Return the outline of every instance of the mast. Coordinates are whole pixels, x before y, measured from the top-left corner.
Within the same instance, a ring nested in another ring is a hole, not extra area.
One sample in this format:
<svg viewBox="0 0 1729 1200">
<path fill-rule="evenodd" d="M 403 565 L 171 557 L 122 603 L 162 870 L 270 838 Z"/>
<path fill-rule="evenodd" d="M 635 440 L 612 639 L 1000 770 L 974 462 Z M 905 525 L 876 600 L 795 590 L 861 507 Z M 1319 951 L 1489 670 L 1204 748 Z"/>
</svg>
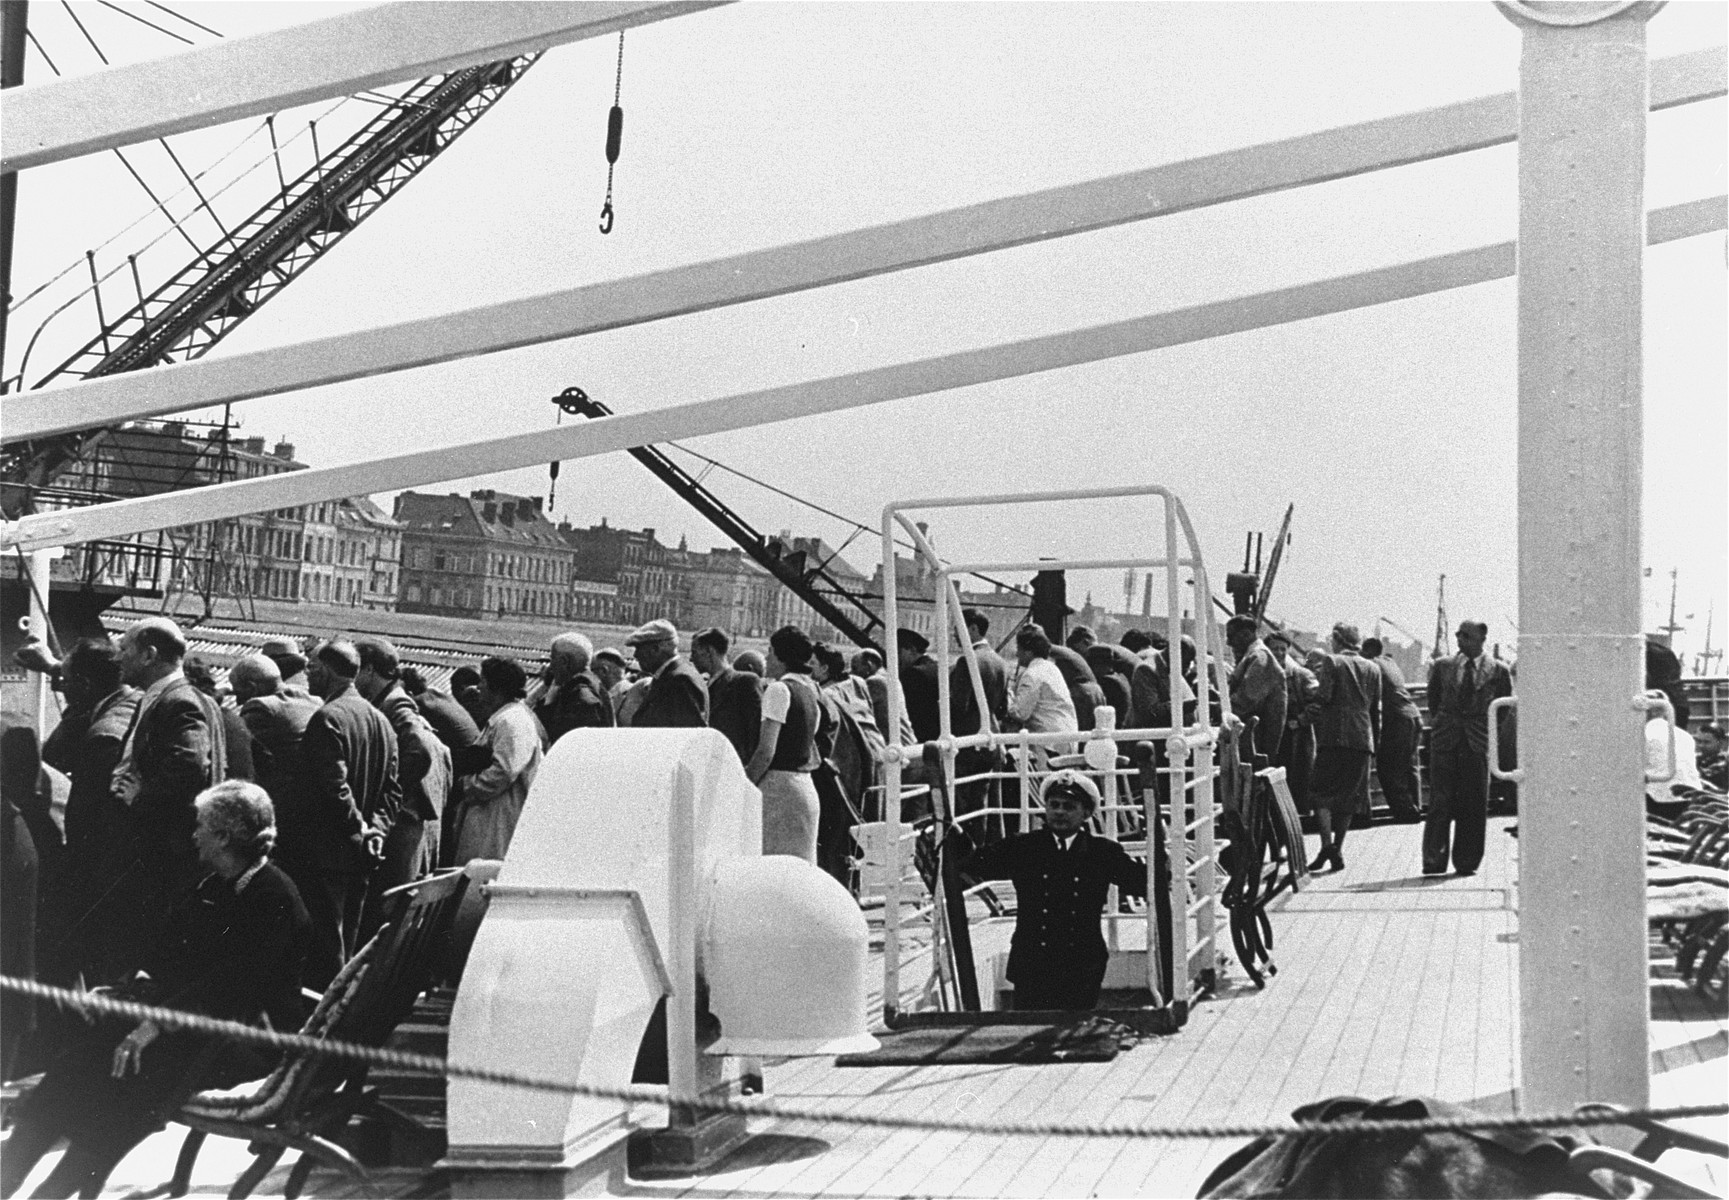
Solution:
<svg viewBox="0 0 1729 1200">
<path fill-rule="evenodd" d="M 1445 575 L 1443 572 L 1439 578 L 1437 613 L 1434 641 L 1431 657 L 1437 659 L 1447 656 L 1448 647 L 1448 635 L 1445 599 Z"/>
<path fill-rule="evenodd" d="M 1678 568 L 1671 568 L 1671 598 L 1668 621 L 1661 629 L 1667 636 L 1669 640 L 1669 647 L 1673 652 L 1675 644 L 1675 634 L 1683 628 L 1677 624 L 1676 615 L 1678 579 Z"/>
<path fill-rule="evenodd" d="M 1714 617 L 1714 597 L 1708 606 L 1707 627 L 1705 633 L 1703 649 L 1696 655 L 1695 666 L 1695 676 L 1707 676 L 1712 672 L 1716 659 L 1722 655 L 1722 650 L 1712 650 L 1712 640 Z"/>
</svg>

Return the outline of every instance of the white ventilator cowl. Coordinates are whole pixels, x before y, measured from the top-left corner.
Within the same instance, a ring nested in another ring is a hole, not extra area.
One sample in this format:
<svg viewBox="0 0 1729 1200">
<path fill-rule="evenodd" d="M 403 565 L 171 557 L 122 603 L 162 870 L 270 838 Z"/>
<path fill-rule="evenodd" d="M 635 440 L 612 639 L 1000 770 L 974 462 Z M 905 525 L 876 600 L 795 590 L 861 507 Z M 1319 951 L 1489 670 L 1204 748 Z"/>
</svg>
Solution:
<svg viewBox="0 0 1729 1200">
<path fill-rule="evenodd" d="M 773 855 L 729 860 L 717 865 L 701 947 L 701 969 L 709 984 L 709 1008 L 721 1023 L 721 1038 L 707 1052 L 714 1054 L 777 1056 L 820 1056 L 869 1051 L 880 1045 L 866 1027 L 867 924 L 854 899 L 833 877 L 797 857 Z"/>
</svg>

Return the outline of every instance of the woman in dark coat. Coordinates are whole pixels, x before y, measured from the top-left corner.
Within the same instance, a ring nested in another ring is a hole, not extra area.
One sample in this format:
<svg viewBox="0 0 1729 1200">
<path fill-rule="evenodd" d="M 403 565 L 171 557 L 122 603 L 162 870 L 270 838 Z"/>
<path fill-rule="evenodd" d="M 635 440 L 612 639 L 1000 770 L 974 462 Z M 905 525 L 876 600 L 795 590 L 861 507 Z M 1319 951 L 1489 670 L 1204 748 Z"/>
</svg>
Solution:
<svg viewBox="0 0 1729 1200">
<path fill-rule="evenodd" d="M 176 908 L 145 966 L 117 994 L 126 999 L 289 1031 L 298 1030 L 304 1013 L 298 981 L 311 926 L 293 882 L 267 858 L 277 834 L 269 795 L 252 783 L 228 780 L 197 796 L 194 841 L 201 864 L 211 871 Z M 37 1197 L 97 1196 L 110 1172 L 134 1146 L 161 1127 L 187 1097 L 201 1088 L 235 1083 L 268 1073 L 271 1063 L 245 1047 L 143 1023 L 97 1018 L 64 1046 L 35 1090 L 23 1101 L 0 1168 L 0 1196 L 12 1197 L 44 1154 L 63 1136 L 70 1140 L 63 1158 L 33 1195 Z"/>
</svg>

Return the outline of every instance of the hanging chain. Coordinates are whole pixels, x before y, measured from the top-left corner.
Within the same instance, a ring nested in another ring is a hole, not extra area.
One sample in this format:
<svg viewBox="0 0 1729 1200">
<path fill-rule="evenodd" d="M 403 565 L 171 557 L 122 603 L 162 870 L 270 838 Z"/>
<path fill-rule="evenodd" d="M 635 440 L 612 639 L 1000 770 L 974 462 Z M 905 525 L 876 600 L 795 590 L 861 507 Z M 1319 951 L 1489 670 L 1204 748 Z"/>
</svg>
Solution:
<svg viewBox="0 0 1729 1200">
<path fill-rule="evenodd" d="M 599 228 L 602 235 L 611 233 L 614 222 L 614 213 L 612 200 L 614 168 L 620 151 L 622 137 L 623 113 L 620 105 L 624 46 L 624 31 L 620 29 L 615 80 L 615 95 L 613 105 L 609 113 L 606 146 L 608 169 L 606 193 Z"/>
</svg>

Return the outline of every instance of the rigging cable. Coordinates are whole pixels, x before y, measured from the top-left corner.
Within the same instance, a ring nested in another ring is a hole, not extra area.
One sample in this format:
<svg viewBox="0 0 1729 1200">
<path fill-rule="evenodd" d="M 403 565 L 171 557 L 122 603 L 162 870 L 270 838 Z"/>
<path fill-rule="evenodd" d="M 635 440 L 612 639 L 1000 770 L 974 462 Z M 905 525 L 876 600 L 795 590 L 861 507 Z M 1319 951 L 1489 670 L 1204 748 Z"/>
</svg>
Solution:
<svg viewBox="0 0 1729 1200">
<path fill-rule="evenodd" d="M 154 0 L 145 0 L 150 6 L 210 34 L 219 38 L 224 36 L 217 31 Z"/>
<path fill-rule="evenodd" d="M 98 0 L 102 5 L 187 45 L 196 45 L 193 40 L 156 24 L 144 17 L 123 8 L 109 0 Z"/>
<path fill-rule="evenodd" d="M 873 528 L 757 478 L 676 442 L 664 443 L 705 463 L 711 468 L 717 468 L 852 527 L 854 532 L 842 546 L 849 545 L 861 533 L 874 533 Z M 971 571 L 974 577 L 1023 595 L 1031 595 L 1029 590 Z M 912 544 L 897 538 L 894 543 L 904 549 L 917 550 Z"/>
</svg>

